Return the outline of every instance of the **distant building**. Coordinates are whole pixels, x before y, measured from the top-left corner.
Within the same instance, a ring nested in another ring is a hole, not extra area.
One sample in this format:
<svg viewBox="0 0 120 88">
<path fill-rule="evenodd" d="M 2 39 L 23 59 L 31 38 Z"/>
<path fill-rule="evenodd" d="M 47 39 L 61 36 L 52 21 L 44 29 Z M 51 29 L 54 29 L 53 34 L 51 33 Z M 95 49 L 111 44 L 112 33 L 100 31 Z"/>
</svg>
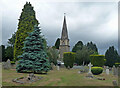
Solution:
<svg viewBox="0 0 120 88">
<path fill-rule="evenodd" d="M 64 52 L 70 52 L 70 48 L 69 44 L 68 33 L 67 29 L 66 18 L 65 13 L 64 16 L 64 20 L 63 24 L 61 37 L 60 40 L 60 44 L 59 48 L 60 52 L 60 58 L 64 58 L 63 57 Z"/>
</svg>

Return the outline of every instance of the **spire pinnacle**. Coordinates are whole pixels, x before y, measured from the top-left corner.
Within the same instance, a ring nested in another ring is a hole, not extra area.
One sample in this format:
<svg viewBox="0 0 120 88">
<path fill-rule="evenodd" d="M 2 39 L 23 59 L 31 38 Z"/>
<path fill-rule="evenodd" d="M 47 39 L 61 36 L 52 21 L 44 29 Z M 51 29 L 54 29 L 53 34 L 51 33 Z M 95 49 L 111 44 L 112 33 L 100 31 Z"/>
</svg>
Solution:
<svg viewBox="0 0 120 88">
<path fill-rule="evenodd" d="M 66 20 L 66 16 L 65 18 L 66 13 L 64 13 L 64 19 L 62 31 L 61 39 L 68 39 L 67 27 Z"/>
<path fill-rule="evenodd" d="M 66 16 L 66 13 L 64 13 L 64 16 Z"/>
</svg>

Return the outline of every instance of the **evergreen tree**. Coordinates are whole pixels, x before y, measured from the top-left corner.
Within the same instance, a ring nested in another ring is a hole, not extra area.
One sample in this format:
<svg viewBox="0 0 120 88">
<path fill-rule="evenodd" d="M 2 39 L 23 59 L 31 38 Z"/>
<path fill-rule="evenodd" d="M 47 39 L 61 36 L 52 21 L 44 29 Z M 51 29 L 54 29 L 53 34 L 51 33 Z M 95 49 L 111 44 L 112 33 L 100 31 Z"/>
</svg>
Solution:
<svg viewBox="0 0 120 88">
<path fill-rule="evenodd" d="M 0 45 L 0 62 L 2 62 L 2 47 Z"/>
<path fill-rule="evenodd" d="M 48 57 L 45 51 L 44 40 L 45 40 L 42 35 L 40 35 L 41 33 L 39 27 L 35 26 L 34 29 L 34 31 L 30 33 L 29 34 L 29 35 L 26 39 L 26 41 L 24 41 L 23 54 L 17 57 L 20 58 L 21 58 L 18 63 L 17 68 L 17 72 L 29 72 L 40 73 L 47 72 L 49 69 L 50 63 L 49 65 Z"/>
<path fill-rule="evenodd" d="M 78 41 L 75 45 L 72 50 L 72 52 L 77 52 L 77 51 L 82 49 L 83 47 L 83 42 L 82 41 Z"/>
<path fill-rule="evenodd" d="M 11 46 L 7 46 L 7 48 L 5 50 L 5 55 L 6 59 L 11 59 L 9 60 L 13 61 L 13 47 Z"/>
<path fill-rule="evenodd" d="M 15 31 L 13 35 L 12 33 L 12 37 L 9 39 L 8 40 L 8 44 L 11 46 L 7 46 L 7 48 L 5 50 L 5 56 L 7 59 L 14 60 L 13 58 L 15 57 L 13 57 L 14 53 L 13 55 L 14 51 L 14 46 L 16 37 L 16 33 Z"/>
<path fill-rule="evenodd" d="M 60 44 L 60 40 L 59 37 L 56 41 L 55 45 L 56 49 L 59 49 Z"/>
<path fill-rule="evenodd" d="M 14 59 L 17 60 L 17 56 L 21 55 L 23 52 L 22 50 L 23 46 L 23 41 L 25 41 L 25 39 L 28 35 L 27 32 L 32 32 L 33 30 L 34 25 L 38 25 L 39 24 L 35 16 L 35 11 L 34 11 L 32 6 L 29 1 L 29 4 L 27 1 L 26 4 L 25 3 L 23 10 L 22 8 L 22 13 L 21 13 L 18 25 L 18 29 L 16 33 L 16 37 L 14 47 Z"/>
<path fill-rule="evenodd" d="M 92 43 L 92 41 L 89 43 L 88 41 L 87 46 L 88 48 L 93 50 L 97 52 L 98 54 L 98 50 L 96 45 Z"/>
<path fill-rule="evenodd" d="M 112 47 L 109 47 L 109 50 L 108 48 L 105 54 L 106 64 L 104 64 L 111 67 L 118 61 L 119 57 L 117 51 L 118 50 L 115 50 L 114 46 L 110 46 Z"/>
<path fill-rule="evenodd" d="M 0 47 L 2 55 L 1 58 L 2 56 L 2 61 L 7 61 L 6 57 L 5 56 L 5 47 L 6 46 L 2 45 Z"/>
<path fill-rule="evenodd" d="M 13 35 L 12 33 L 12 37 L 9 39 L 8 40 L 8 44 L 9 44 L 13 47 L 14 47 L 16 36 L 16 31 Z"/>
<path fill-rule="evenodd" d="M 45 52 L 47 52 L 47 42 L 45 38 L 44 39 L 43 44 L 45 48 Z"/>
</svg>

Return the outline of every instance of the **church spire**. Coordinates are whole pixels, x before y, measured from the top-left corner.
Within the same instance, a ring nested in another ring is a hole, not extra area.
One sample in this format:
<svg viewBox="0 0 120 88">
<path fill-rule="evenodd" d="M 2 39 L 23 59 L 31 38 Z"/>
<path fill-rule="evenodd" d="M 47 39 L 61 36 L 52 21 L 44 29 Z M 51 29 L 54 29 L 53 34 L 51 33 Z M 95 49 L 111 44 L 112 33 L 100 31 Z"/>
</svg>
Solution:
<svg viewBox="0 0 120 88">
<path fill-rule="evenodd" d="M 63 58 L 64 52 L 70 52 L 70 49 L 69 42 L 67 28 L 66 19 L 65 12 L 64 14 L 64 19 L 63 23 L 62 32 L 61 36 L 59 49 L 60 51 L 60 58 Z M 63 59 L 60 60 L 63 61 Z"/>
<path fill-rule="evenodd" d="M 64 13 L 64 19 L 62 31 L 61 39 L 68 39 L 68 35 L 66 22 L 66 18 L 65 14 L 67 13 Z"/>
</svg>

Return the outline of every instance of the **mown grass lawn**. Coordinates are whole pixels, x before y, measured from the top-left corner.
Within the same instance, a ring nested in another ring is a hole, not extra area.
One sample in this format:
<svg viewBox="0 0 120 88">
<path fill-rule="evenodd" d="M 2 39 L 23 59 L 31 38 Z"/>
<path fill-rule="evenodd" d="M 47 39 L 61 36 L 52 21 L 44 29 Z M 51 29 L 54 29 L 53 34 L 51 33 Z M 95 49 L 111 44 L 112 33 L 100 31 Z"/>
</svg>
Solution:
<svg viewBox="0 0 120 88">
<path fill-rule="evenodd" d="M 113 86 L 112 82 L 113 80 L 117 80 L 117 77 L 113 76 L 112 74 L 108 75 L 107 75 L 104 73 L 98 76 L 99 77 L 103 77 L 106 79 L 104 80 L 90 79 L 85 77 L 87 73 L 82 74 L 78 74 L 78 69 L 70 69 L 70 70 L 63 68 L 62 67 L 59 71 L 55 69 L 50 71 L 49 71 L 47 75 L 43 74 L 44 75 L 38 74 L 34 74 L 37 76 L 42 76 L 43 78 L 43 79 L 33 83 L 24 84 L 20 84 L 12 82 L 12 79 L 14 79 L 18 77 L 24 77 L 28 75 L 27 73 L 17 73 L 15 69 L 5 70 L 3 68 L 2 73 L 2 85 L 5 86 Z"/>
</svg>

